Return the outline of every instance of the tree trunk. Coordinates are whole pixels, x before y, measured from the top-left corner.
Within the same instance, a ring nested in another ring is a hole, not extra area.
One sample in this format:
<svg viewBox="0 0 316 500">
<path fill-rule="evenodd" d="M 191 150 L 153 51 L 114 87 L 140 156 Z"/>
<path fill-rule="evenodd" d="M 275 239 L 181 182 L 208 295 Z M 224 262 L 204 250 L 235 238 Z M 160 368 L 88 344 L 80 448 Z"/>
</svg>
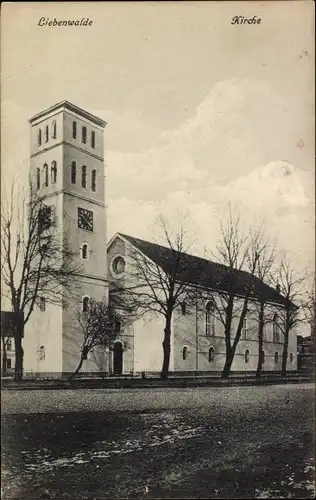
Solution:
<svg viewBox="0 0 316 500">
<path fill-rule="evenodd" d="M 281 375 L 284 376 L 286 375 L 287 362 L 288 352 L 288 345 L 289 333 L 286 329 L 284 337 L 283 353 L 282 354 L 282 360 Z"/>
<path fill-rule="evenodd" d="M 2 375 L 5 376 L 6 376 L 7 372 L 7 356 L 5 343 L 3 343 L 2 360 Z"/>
<path fill-rule="evenodd" d="M 231 371 L 231 367 L 233 362 L 234 357 L 234 353 L 233 349 L 229 348 L 230 349 L 226 349 L 226 357 L 224 367 L 222 371 L 221 378 L 224 379 L 228 379 Z"/>
<path fill-rule="evenodd" d="M 259 322 L 258 343 L 258 361 L 256 373 L 256 377 L 259 378 L 261 377 L 262 368 L 263 354 L 263 341 L 264 321 L 264 307 L 261 303 L 260 307 L 259 316 Z"/>
<path fill-rule="evenodd" d="M 163 362 L 161 374 L 161 379 L 168 379 L 169 372 L 170 356 L 171 346 L 170 348 L 171 326 L 171 314 L 169 313 L 166 317 L 166 322 L 164 330 L 164 339 L 162 344 L 163 350 Z"/>
<path fill-rule="evenodd" d="M 24 352 L 22 346 L 22 337 L 23 327 L 19 325 L 16 329 L 15 334 L 15 369 L 14 380 L 17 381 L 21 381 L 23 377 L 23 358 Z"/>
<path fill-rule="evenodd" d="M 83 356 L 81 356 L 80 360 L 75 370 L 68 378 L 68 380 L 72 380 L 79 372 L 83 364 L 83 362 L 86 358 Z"/>
<path fill-rule="evenodd" d="M 233 297 L 229 297 L 229 298 L 226 310 L 225 329 L 225 339 L 226 357 L 224 367 L 221 374 L 221 379 L 227 379 L 230 373 L 234 355 L 231 344 L 231 328 L 232 324 L 233 306 L 234 302 Z"/>
</svg>

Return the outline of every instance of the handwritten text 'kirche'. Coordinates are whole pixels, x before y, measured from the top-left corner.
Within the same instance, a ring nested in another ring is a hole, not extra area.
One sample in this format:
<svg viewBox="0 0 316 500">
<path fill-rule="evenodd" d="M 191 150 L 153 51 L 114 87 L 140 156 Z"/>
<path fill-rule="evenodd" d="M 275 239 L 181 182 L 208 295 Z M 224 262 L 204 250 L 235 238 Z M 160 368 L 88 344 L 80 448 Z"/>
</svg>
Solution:
<svg viewBox="0 0 316 500">
<path fill-rule="evenodd" d="M 232 19 L 231 24 L 235 24 L 239 25 L 244 24 L 261 24 L 261 18 L 257 18 L 257 16 L 254 16 L 251 18 L 246 17 L 242 16 L 234 16 Z"/>
</svg>

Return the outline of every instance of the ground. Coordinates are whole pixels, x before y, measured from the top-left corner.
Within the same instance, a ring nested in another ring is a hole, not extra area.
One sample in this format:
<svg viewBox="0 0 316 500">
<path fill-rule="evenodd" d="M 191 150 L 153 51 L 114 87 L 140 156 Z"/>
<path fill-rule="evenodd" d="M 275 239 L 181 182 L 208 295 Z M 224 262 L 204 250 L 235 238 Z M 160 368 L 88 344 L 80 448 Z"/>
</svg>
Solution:
<svg viewBox="0 0 316 500">
<path fill-rule="evenodd" d="M 132 498 L 312 498 L 314 494 L 314 384 L 178 389 L 90 390 L 2 391 L 2 486 L 3 498 L 69 498 L 73 499 Z"/>
</svg>

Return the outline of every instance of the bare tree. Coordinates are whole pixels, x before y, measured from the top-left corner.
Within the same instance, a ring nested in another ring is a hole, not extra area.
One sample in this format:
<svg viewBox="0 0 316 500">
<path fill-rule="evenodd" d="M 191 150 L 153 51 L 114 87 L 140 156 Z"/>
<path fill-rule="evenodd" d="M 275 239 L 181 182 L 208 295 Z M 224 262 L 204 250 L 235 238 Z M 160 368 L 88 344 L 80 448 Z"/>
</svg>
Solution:
<svg viewBox="0 0 316 500">
<path fill-rule="evenodd" d="M 121 329 L 122 323 L 123 322 L 127 323 L 128 317 L 119 313 L 109 305 L 105 299 L 98 301 L 94 299 L 90 299 L 88 309 L 86 312 L 78 312 L 78 321 L 83 333 L 83 338 L 80 359 L 75 371 L 70 375 L 69 379 L 74 378 L 79 372 L 82 367 L 83 363 L 87 358 L 89 353 L 96 347 L 111 348 Z"/>
<path fill-rule="evenodd" d="M 139 315 L 146 313 L 151 313 L 162 315 L 165 321 L 162 346 L 163 350 L 163 361 L 161 373 L 161 379 L 168 379 L 171 347 L 170 343 L 172 318 L 174 310 L 184 301 L 191 290 L 189 277 L 194 268 L 195 260 L 187 254 L 189 247 L 187 242 L 189 230 L 188 217 L 180 213 L 177 217 L 175 230 L 173 232 L 163 215 L 159 216 L 156 223 L 156 227 L 162 235 L 165 246 L 150 244 L 142 251 L 138 248 L 133 247 L 130 252 L 131 271 L 127 288 L 128 300 L 132 308 L 137 311 Z"/>
<path fill-rule="evenodd" d="M 70 248 L 66 240 L 58 230 L 53 207 L 45 204 L 45 199 L 39 195 L 30 182 L 28 195 L 24 197 L 23 193 L 13 183 L 6 201 L 2 204 L 1 217 L 1 272 L 3 295 L 9 300 L 13 316 L 16 363 L 15 364 L 15 380 L 21 380 L 23 375 L 23 355 L 22 340 L 24 328 L 39 301 L 40 296 L 44 296 L 46 301 L 55 304 L 61 304 L 67 295 L 71 296 L 77 283 L 77 274 L 80 270 L 80 266 L 75 266 L 74 261 L 75 254 Z"/>
<path fill-rule="evenodd" d="M 304 319 L 310 326 L 310 333 L 314 348 L 315 350 L 316 342 L 316 302 L 315 279 L 315 274 L 312 274 L 311 279 L 312 277 L 312 284 L 310 288 L 306 293 L 306 296 L 303 303 Z"/>
<path fill-rule="evenodd" d="M 302 309 L 304 293 L 303 289 L 306 283 L 307 275 L 297 276 L 292 267 L 286 255 L 280 262 L 278 271 L 275 276 L 276 281 L 276 285 L 284 298 L 284 307 L 280 308 L 278 312 L 279 318 L 278 327 L 283 336 L 284 341 L 283 346 L 282 361 L 281 374 L 286 375 L 288 353 L 289 335 L 292 329 L 293 329 L 302 322 Z"/>
<path fill-rule="evenodd" d="M 264 236 L 263 224 L 259 224 L 257 228 L 250 228 L 246 233 L 242 232 L 239 210 L 233 210 L 229 204 L 228 216 L 226 220 L 220 224 L 220 237 L 213 258 L 220 264 L 218 281 L 220 285 L 211 292 L 207 292 L 206 296 L 210 302 L 215 315 L 224 328 L 226 357 L 221 377 L 225 379 L 229 377 L 237 346 L 240 340 L 247 316 L 251 306 L 260 291 L 258 287 L 258 281 L 256 275 L 259 259 L 263 259 L 267 246 Z"/>
<path fill-rule="evenodd" d="M 251 303 L 255 314 L 258 319 L 258 360 L 256 373 L 256 377 L 260 378 L 262 370 L 263 358 L 264 354 L 263 347 L 264 330 L 266 325 L 271 322 L 271 314 L 267 314 L 267 308 L 269 301 L 265 292 L 265 284 L 272 284 L 272 271 L 275 259 L 275 243 L 270 243 L 269 238 L 265 236 L 264 232 L 262 232 L 260 240 L 260 248 L 257 249 L 257 264 L 255 270 L 255 274 L 258 278 L 256 300 Z"/>
</svg>

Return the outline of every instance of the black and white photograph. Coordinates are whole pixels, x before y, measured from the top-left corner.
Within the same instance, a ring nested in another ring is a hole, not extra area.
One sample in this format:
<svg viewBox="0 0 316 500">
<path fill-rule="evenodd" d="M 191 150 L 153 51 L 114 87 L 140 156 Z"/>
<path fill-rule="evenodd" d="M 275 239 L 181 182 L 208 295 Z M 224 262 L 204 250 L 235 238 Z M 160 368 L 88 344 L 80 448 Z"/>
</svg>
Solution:
<svg viewBox="0 0 316 500">
<path fill-rule="evenodd" d="M 183 1 L 79 2 L 3 2 L 1 12 L 1 492 L 2 499 L 206 499 L 281 498 L 302 499 L 315 498 L 315 371 L 316 361 L 315 224 L 315 18 L 313 1 Z"/>
</svg>

